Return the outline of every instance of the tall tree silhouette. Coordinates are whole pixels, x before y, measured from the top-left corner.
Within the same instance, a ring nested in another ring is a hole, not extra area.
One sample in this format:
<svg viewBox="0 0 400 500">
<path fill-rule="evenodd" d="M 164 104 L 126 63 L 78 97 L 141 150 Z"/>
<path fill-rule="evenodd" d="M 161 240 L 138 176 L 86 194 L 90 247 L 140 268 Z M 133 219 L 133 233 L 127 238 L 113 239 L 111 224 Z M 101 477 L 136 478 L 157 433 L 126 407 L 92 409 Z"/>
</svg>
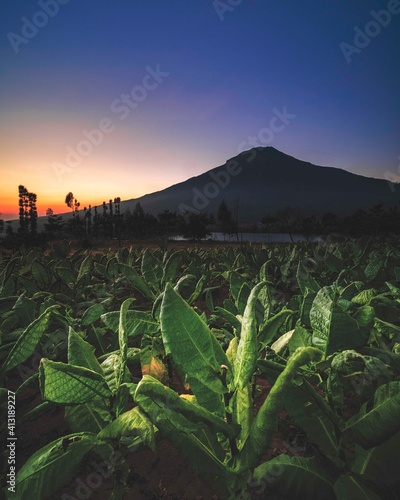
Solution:
<svg viewBox="0 0 400 500">
<path fill-rule="evenodd" d="M 226 204 L 225 200 L 223 200 L 219 206 L 217 214 L 217 219 L 219 223 L 219 228 L 222 233 L 230 235 L 236 233 L 236 224 L 231 211 Z"/>
<path fill-rule="evenodd" d="M 72 192 L 69 192 L 66 196 L 65 201 L 66 205 L 70 208 L 71 208 L 73 216 L 73 223 L 75 235 L 78 236 L 78 213 L 80 205 L 80 203 L 74 196 Z"/>
<path fill-rule="evenodd" d="M 37 229 L 37 216 L 38 218 L 36 203 L 37 199 L 37 195 L 35 193 L 29 192 L 27 188 L 22 185 L 18 185 L 19 207 L 19 232 L 23 234 L 29 234 L 27 233 L 35 234 Z"/>
</svg>

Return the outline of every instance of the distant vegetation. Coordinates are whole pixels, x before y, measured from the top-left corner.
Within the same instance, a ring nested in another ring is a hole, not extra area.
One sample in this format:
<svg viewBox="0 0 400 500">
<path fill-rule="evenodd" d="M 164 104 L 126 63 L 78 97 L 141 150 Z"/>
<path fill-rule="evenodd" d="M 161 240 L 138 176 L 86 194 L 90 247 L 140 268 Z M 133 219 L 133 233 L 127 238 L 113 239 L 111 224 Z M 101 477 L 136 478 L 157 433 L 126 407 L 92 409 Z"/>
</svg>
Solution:
<svg viewBox="0 0 400 500">
<path fill-rule="evenodd" d="M 115 239 L 119 241 L 136 239 L 141 240 L 165 238 L 181 235 L 185 238 L 197 241 L 208 237 L 211 231 L 217 231 L 229 235 L 236 235 L 240 232 L 265 233 L 288 233 L 291 239 L 293 234 L 301 234 L 307 236 L 329 234 L 340 234 L 353 237 L 365 235 L 386 235 L 399 233 L 400 224 L 400 212 L 398 206 L 386 208 L 383 203 L 377 204 L 368 210 L 359 209 L 350 215 L 342 216 L 328 211 L 321 216 L 305 213 L 301 208 L 285 207 L 271 214 L 261 214 L 259 223 L 248 226 L 241 226 L 237 206 L 230 207 L 223 199 L 216 213 L 187 211 L 184 215 L 166 209 L 155 216 L 144 211 L 139 201 L 133 210 L 127 209 L 121 212 L 121 200 L 118 196 L 99 206 L 82 206 L 70 191 L 66 196 L 65 203 L 72 212 L 72 218 L 55 214 L 51 208 L 46 210 L 47 220 L 42 231 L 38 232 L 37 196 L 20 184 L 19 189 L 19 225 L 16 232 L 10 221 L 0 220 L 0 232 L 2 247 L 15 248 L 22 244 L 26 246 L 43 246 L 47 242 L 66 238 L 76 240 L 89 247 L 94 241 Z"/>
</svg>

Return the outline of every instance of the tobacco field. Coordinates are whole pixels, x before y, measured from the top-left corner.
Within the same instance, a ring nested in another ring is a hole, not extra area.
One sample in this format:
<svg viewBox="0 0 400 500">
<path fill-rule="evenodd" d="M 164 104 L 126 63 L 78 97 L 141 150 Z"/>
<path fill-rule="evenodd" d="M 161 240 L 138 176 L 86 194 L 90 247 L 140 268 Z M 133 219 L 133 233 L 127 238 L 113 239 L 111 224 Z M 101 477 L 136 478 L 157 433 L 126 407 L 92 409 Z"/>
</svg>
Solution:
<svg viewBox="0 0 400 500">
<path fill-rule="evenodd" d="M 72 252 L 68 243 L 56 244 L 49 253 L 23 249 L 0 261 L 0 315 L 1 409 L 6 412 L 8 390 L 16 393 L 17 470 L 14 493 L 7 490 L 4 463 L 2 487 L 7 499 L 138 498 L 139 476 L 133 458 L 145 452 L 155 458 L 165 443 L 188 463 L 187 471 L 199 480 L 197 493 L 188 494 L 187 499 L 242 499 L 269 498 L 284 499 L 394 500 L 400 497 L 400 246 L 394 241 L 363 239 L 331 243 L 229 247 L 209 249 L 129 248 L 96 253 L 85 250 Z M 170 491 L 151 492 L 143 482 L 141 498 L 186 498 Z M 45 425 L 46 433 L 36 431 Z"/>
</svg>

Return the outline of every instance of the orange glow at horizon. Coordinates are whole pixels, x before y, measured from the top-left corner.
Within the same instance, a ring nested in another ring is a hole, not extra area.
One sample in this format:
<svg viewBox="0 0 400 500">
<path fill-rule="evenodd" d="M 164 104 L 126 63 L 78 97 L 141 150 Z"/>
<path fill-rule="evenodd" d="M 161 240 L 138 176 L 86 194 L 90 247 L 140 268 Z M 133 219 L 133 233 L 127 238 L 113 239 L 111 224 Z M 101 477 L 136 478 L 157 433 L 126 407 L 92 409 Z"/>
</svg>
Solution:
<svg viewBox="0 0 400 500">
<path fill-rule="evenodd" d="M 80 163 L 72 168 L 67 163 L 67 147 L 74 149 L 82 138 L 81 129 L 94 121 L 90 117 L 82 118 L 82 123 L 77 123 L 75 118 L 68 115 L 44 117 L 39 110 L 30 109 L 24 112 L 23 120 L 17 112 L 4 117 L 4 122 L 8 125 L 0 125 L 0 133 L 3 139 L 0 154 L 0 164 L 2 172 L 2 180 L 0 188 L 0 212 L 3 216 L 14 215 L 18 216 L 18 186 L 22 184 L 28 191 L 37 194 L 38 215 L 43 216 L 50 207 L 56 215 L 70 211 L 65 202 L 66 193 L 72 192 L 80 203 L 80 209 L 90 206 L 101 206 L 104 201 L 120 197 L 122 201 L 136 198 L 168 187 L 215 166 L 212 159 L 202 164 L 194 160 L 198 155 L 191 144 L 177 146 L 165 137 L 157 142 L 157 148 L 154 147 L 154 139 L 142 121 L 141 128 L 123 123 L 86 157 L 82 157 Z M 67 165 L 61 176 L 55 165 Z"/>
</svg>

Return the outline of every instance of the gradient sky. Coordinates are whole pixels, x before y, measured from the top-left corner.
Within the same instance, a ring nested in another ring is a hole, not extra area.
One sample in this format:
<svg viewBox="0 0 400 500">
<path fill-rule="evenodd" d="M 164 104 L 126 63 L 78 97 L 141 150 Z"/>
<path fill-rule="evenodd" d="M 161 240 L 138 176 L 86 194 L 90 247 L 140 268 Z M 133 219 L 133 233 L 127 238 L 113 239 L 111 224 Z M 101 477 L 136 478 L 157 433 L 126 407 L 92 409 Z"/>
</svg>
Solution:
<svg viewBox="0 0 400 500">
<path fill-rule="evenodd" d="M 51 206 L 57 212 L 66 212 L 65 195 L 71 190 L 83 206 L 119 196 L 124 200 L 147 194 L 206 171 L 234 156 L 269 124 L 275 109 L 296 115 L 268 144 L 290 155 L 316 164 L 334 166 L 368 176 L 383 177 L 386 170 L 398 174 L 400 164 L 400 13 L 394 15 L 367 46 L 351 56 L 347 62 L 340 45 L 342 41 L 354 45 L 355 26 L 363 30 L 372 19 L 371 10 L 386 9 L 400 1 L 320 0 L 312 2 L 270 0 L 62 0 L 59 10 L 37 33 L 22 31 L 26 20 L 45 24 L 40 1 L 2 0 L 0 7 L 0 211 L 3 217 L 17 212 L 17 189 L 20 183 L 38 195 L 39 215 Z M 75 150 L 85 137 L 83 132 L 98 128 L 101 120 L 108 119 L 109 132 L 76 167 L 66 165 L 67 146 Z M 154 87 L 154 76 L 143 80 L 149 71 L 158 69 L 164 74 L 154 88 L 134 94 L 141 100 L 127 112 L 121 111 L 119 100 L 145 81 L 148 86 Z"/>
</svg>

